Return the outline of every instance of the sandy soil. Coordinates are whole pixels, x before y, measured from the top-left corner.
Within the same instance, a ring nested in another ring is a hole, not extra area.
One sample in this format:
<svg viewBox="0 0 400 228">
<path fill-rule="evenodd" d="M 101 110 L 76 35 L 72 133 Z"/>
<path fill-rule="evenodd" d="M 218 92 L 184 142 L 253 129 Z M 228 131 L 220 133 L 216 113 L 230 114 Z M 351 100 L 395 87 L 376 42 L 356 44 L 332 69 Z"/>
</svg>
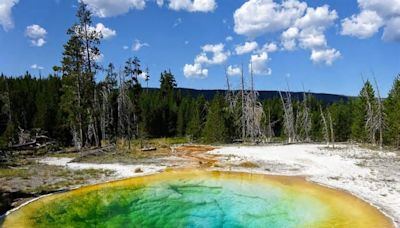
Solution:
<svg viewBox="0 0 400 228">
<path fill-rule="evenodd" d="M 46 158 L 39 161 L 44 164 L 62 166 L 75 170 L 86 169 L 104 169 L 113 170 L 115 174 L 110 180 L 149 174 L 160 172 L 167 168 L 192 167 L 251 172 L 267 174 L 304 176 L 310 181 L 347 191 L 361 198 L 379 208 L 394 220 L 395 224 L 400 228 L 400 158 L 398 154 L 390 152 L 382 152 L 365 149 L 352 145 L 339 145 L 334 149 L 328 148 L 324 145 L 310 144 L 300 144 L 298 145 L 239 146 L 226 146 L 215 149 L 207 146 L 187 146 L 172 148 L 169 156 L 157 158 L 143 164 L 122 164 L 118 163 L 106 164 L 99 164 L 71 162 L 72 158 Z"/>
</svg>

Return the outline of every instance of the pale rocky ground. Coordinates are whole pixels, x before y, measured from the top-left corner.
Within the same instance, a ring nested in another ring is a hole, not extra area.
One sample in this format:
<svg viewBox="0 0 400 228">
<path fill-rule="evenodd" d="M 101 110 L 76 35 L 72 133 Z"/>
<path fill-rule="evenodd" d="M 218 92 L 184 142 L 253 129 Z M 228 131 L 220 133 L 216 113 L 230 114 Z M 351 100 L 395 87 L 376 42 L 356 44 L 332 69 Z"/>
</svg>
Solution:
<svg viewBox="0 0 400 228">
<path fill-rule="evenodd" d="M 366 149 L 353 145 L 338 145 L 333 149 L 320 144 L 298 144 L 292 145 L 244 146 L 224 146 L 208 152 L 194 153 L 181 152 L 175 153 L 174 148 L 169 156 L 151 159 L 139 164 L 114 163 L 110 164 L 84 163 L 71 162 L 72 158 L 45 158 L 38 162 L 49 165 L 63 166 L 69 169 L 77 170 L 84 169 L 103 169 L 115 171 L 113 175 L 101 181 L 106 181 L 161 172 L 166 168 L 199 167 L 224 170 L 249 172 L 278 175 L 290 175 L 305 176 L 308 180 L 331 187 L 347 191 L 361 198 L 377 207 L 393 219 L 396 225 L 400 227 L 400 155 L 389 151 L 382 152 Z M 253 168 L 249 168 L 242 165 L 245 161 L 257 164 Z"/>
</svg>

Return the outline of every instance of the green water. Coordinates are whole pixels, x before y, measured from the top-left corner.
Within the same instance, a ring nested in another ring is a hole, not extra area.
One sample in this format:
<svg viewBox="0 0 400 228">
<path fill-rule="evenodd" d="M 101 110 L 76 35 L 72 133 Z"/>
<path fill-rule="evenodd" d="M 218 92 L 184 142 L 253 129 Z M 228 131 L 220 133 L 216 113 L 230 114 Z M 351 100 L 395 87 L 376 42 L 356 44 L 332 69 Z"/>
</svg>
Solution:
<svg viewBox="0 0 400 228">
<path fill-rule="evenodd" d="M 304 194 L 294 193 L 273 185 L 254 183 L 250 180 L 215 178 L 195 176 L 172 180 L 158 181 L 151 183 L 132 186 L 120 186 L 85 192 L 78 195 L 75 194 L 58 199 L 39 207 L 29 216 L 35 227 L 289 227 L 298 227 L 321 223 L 327 215 L 328 210 L 320 200 Z"/>
</svg>

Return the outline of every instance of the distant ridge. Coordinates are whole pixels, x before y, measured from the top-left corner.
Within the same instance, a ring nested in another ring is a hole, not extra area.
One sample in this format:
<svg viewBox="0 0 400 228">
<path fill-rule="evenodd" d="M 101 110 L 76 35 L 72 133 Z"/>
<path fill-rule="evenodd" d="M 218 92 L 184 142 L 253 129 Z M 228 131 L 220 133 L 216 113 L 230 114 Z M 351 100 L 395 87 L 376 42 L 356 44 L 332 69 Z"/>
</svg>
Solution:
<svg viewBox="0 0 400 228">
<path fill-rule="evenodd" d="M 189 95 L 193 97 L 202 96 L 206 97 L 204 99 L 211 100 L 217 92 L 222 94 L 226 92 L 226 90 L 218 89 L 200 89 L 180 88 L 175 89 L 183 95 Z M 307 93 L 326 103 L 332 103 L 340 101 L 347 101 L 352 97 L 350 96 L 341 95 L 322 93 L 311 93 L 311 92 Z M 268 99 L 276 97 L 279 97 L 279 91 L 272 91 L 258 90 L 260 100 Z M 302 100 L 303 96 L 303 92 L 291 92 L 292 97 L 293 99 Z M 149 88 L 149 90 L 154 91 L 160 90 L 157 88 Z M 282 95 L 286 93 L 285 91 L 282 91 Z"/>
</svg>

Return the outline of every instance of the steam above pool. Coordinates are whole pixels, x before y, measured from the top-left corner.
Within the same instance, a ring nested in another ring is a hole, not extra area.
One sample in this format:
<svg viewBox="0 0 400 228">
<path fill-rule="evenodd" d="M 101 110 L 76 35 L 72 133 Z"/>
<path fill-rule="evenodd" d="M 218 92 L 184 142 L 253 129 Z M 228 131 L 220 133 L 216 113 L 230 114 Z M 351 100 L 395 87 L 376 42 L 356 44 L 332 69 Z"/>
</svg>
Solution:
<svg viewBox="0 0 400 228">
<path fill-rule="evenodd" d="M 212 171 L 181 170 L 179 171 L 170 171 L 154 175 L 129 179 L 110 183 L 87 187 L 65 193 L 57 194 L 42 198 L 27 205 L 7 216 L 4 225 L 6 227 L 86 227 L 90 226 L 103 227 L 252 227 L 392 227 L 391 221 L 372 206 L 348 194 L 310 183 L 299 177 L 283 177 Z"/>
</svg>

